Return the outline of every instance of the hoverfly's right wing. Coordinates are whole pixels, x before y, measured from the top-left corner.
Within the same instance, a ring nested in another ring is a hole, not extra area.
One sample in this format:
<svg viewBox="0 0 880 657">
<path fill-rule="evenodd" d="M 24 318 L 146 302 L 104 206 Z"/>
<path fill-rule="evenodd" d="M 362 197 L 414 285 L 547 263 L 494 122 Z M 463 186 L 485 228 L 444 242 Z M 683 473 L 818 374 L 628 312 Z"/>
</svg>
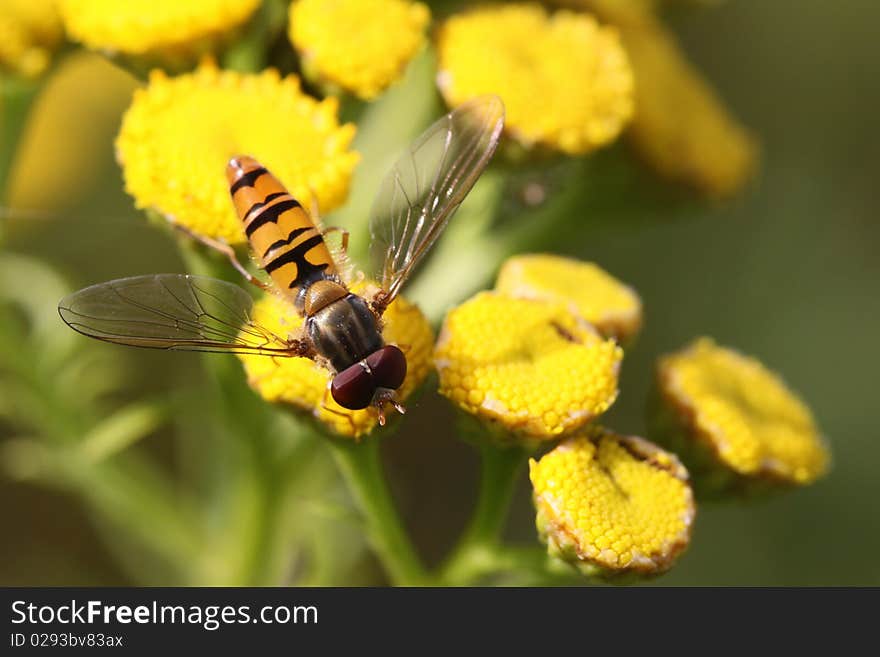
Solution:
<svg viewBox="0 0 880 657">
<path fill-rule="evenodd" d="M 494 153 L 502 131 L 504 120 L 504 105 L 498 96 L 483 96 L 470 101 L 453 110 L 428 128 L 397 161 L 383 181 L 374 203 L 370 221 L 374 272 L 386 295 L 386 304 L 395 298 L 416 266 L 446 226 L 449 219 L 473 186 Z"/>
<path fill-rule="evenodd" d="M 252 298 L 237 285 L 216 279 L 182 274 L 158 274 L 119 279 L 91 286 L 67 296 L 59 304 L 59 312 L 63 320 L 73 329 L 87 336 L 113 343 L 159 349 L 258 354 L 284 357 L 294 355 L 288 342 L 250 320 Z"/>
</svg>

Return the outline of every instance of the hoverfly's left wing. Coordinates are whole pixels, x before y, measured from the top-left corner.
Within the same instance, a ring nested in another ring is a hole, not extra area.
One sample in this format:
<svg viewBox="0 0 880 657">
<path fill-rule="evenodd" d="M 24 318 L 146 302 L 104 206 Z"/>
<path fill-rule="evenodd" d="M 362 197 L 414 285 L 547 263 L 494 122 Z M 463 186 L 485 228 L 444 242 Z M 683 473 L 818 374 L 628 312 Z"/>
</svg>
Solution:
<svg viewBox="0 0 880 657">
<path fill-rule="evenodd" d="M 374 203 L 370 221 L 374 270 L 386 295 L 386 304 L 395 298 L 414 269 L 445 227 L 449 219 L 473 186 L 495 151 L 504 124 L 504 105 L 498 96 L 483 96 L 465 103 L 443 117 L 427 129 L 396 162 L 383 181 Z"/>
<path fill-rule="evenodd" d="M 251 321 L 250 315 L 252 300 L 249 294 L 236 285 L 218 279 L 180 274 L 158 274 L 119 279 L 91 286 L 67 296 L 59 304 L 59 312 L 63 320 L 73 329 L 87 336 L 113 343 L 158 349 L 260 354 L 276 356 L 293 356 L 289 343 Z"/>
</svg>

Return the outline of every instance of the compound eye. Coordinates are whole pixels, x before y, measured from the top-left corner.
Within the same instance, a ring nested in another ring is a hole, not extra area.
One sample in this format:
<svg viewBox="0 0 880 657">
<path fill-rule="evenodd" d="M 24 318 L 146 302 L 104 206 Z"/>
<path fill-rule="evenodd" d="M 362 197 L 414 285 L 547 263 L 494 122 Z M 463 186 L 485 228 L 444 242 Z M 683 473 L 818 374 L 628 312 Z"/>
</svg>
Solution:
<svg viewBox="0 0 880 657">
<path fill-rule="evenodd" d="M 373 377 L 377 386 L 394 390 L 401 386 L 407 373 L 407 364 L 405 356 L 399 348 L 393 345 L 387 345 L 366 357 L 366 361 L 372 372 Z"/>
<path fill-rule="evenodd" d="M 331 384 L 331 395 L 340 406 L 350 410 L 358 410 L 369 407 L 376 389 L 376 384 L 371 374 L 359 364 L 356 363 L 336 375 Z"/>
</svg>

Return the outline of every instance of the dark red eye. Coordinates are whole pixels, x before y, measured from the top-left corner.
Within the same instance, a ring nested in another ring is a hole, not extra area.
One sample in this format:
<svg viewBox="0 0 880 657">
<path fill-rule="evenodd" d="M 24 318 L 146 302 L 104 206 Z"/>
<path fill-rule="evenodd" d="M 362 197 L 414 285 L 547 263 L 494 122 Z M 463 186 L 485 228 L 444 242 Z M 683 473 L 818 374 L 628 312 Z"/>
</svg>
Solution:
<svg viewBox="0 0 880 657">
<path fill-rule="evenodd" d="M 369 406 L 375 393 L 376 387 L 373 377 L 364 367 L 357 363 L 336 374 L 331 384 L 331 394 L 335 401 L 341 406 L 350 410 L 356 410 L 363 409 Z"/>
<path fill-rule="evenodd" d="M 407 370 L 407 364 L 405 356 L 399 348 L 393 345 L 387 345 L 366 357 L 366 361 L 372 372 L 375 384 L 379 387 L 395 390 L 401 386 L 405 378 Z"/>
</svg>

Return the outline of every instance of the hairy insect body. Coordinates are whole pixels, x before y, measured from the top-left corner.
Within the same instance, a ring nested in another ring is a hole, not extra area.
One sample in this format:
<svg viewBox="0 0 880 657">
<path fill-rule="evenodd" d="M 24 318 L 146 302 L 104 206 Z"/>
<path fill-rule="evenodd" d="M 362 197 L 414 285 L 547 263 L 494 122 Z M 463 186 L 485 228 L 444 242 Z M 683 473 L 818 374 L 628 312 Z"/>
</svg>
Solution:
<svg viewBox="0 0 880 657">
<path fill-rule="evenodd" d="M 305 322 L 307 334 L 317 352 L 327 359 L 337 372 L 341 371 L 361 360 L 384 346 L 377 319 L 364 299 L 354 294 L 349 294 L 306 316 Z"/>
</svg>

